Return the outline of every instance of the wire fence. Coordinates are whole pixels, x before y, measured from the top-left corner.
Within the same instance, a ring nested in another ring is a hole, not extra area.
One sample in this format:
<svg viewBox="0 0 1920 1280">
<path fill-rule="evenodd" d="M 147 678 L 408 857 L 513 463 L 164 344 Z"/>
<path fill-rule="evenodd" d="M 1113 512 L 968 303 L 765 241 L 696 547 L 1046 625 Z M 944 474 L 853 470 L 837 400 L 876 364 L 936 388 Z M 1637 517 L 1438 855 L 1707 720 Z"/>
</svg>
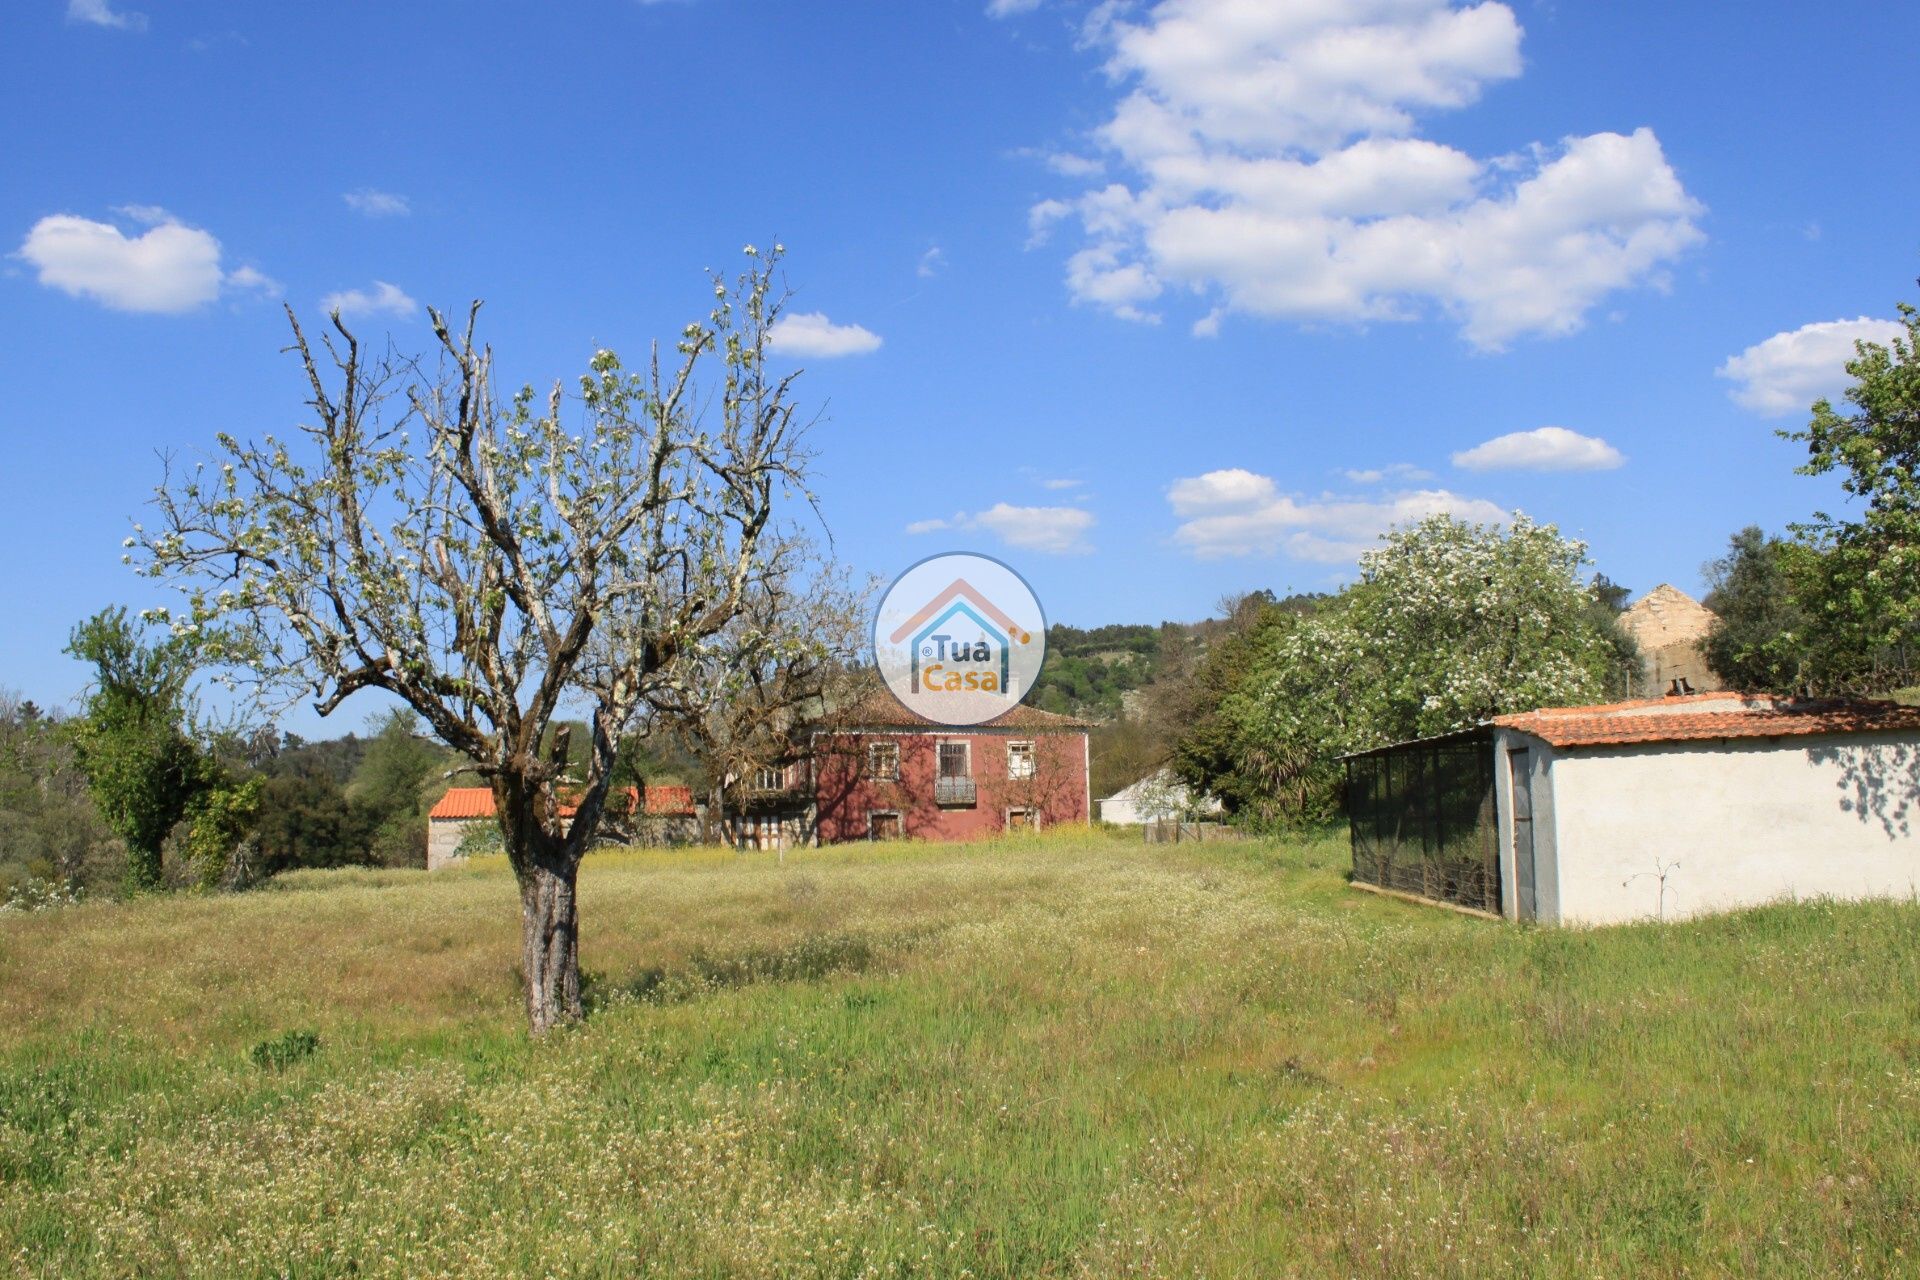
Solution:
<svg viewBox="0 0 1920 1280">
<path fill-rule="evenodd" d="M 1403 744 L 1347 759 L 1347 793 L 1355 880 L 1383 888 L 1498 914 L 1502 907 L 1491 734 L 1484 730 L 1449 737 Z"/>
<path fill-rule="evenodd" d="M 1141 825 L 1145 843 L 1155 844 L 1164 843 L 1238 841 L 1248 838 L 1243 831 L 1219 821 L 1185 821 L 1172 818 L 1148 820 Z"/>
</svg>

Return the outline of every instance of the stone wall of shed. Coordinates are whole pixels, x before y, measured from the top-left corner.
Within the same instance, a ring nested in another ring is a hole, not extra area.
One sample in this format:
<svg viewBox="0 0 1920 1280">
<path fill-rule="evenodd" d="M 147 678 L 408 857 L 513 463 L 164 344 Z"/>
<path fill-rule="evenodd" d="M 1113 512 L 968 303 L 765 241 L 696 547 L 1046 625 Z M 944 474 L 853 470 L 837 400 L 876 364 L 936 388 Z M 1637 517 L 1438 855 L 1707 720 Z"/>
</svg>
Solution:
<svg viewBox="0 0 1920 1280">
<path fill-rule="evenodd" d="M 456 852 L 467 831 L 477 823 L 492 822 L 491 818 L 476 819 L 429 819 L 427 866 L 429 871 L 464 862 L 465 858 Z"/>
</svg>

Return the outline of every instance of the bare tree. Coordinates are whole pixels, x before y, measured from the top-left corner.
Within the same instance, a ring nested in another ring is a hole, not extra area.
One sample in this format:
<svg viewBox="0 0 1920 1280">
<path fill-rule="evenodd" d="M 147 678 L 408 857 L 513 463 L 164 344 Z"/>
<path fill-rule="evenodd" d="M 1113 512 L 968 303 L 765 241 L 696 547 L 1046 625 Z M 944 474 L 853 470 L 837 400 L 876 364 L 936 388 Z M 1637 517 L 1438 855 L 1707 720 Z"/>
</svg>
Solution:
<svg viewBox="0 0 1920 1280">
<path fill-rule="evenodd" d="M 766 366 L 769 333 L 785 301 L 772 285 L 780 247 L 767 256 L 747 248 L 748 267 L 732 284 L 716 275 L 708 320 L 687 325 L 665 363 L 657 345 L 644 371 L 629 374 L 611 351 L 597 351 L 573 398 L 557 382 L 542 402 L 528 386 L 503 403 L 495 392 L 492 349 L 475 344 L 476 301 L 460 330 L 430 310 L 439 361 L 367 357 L 336 311 L 317 353 L 288 309 L 315 419 L 290 437 L 243 443 L 222 434 L 217 469 L 170 470 L 156 496 L 162 527 L 137 535 L 145 573 L 176 583 L 188 598 L 174 625 L 209 634 L 207 652 L 266 692 L 307 689 L 323 716 L 360 689 L 382 689 L 406 703 L 487 782 L 521 897 L 526 1011 L 533 1034 L 581 1017 L 576 876 L 606 805 L 619 740 L 650 701 L 672 691 L 690 653 L 731 624 L 765 572 L 777 503 L 804 490 L 804 428 L 789 395 L 795 372 L 776 377 Z M 583 765 L 573 766 L 565 709 L 584 718 L 590 740 Z"/>
<path fill-rule="evenodd" d="M 741 814 L 761 769 L 790 767 L 806 755 L 805 736 L 833 699 L 835 689 L 849 680 L 864 648 L 873 583 L 856 583 L 807 539 L 790 536 L 773 548 L 731 624 L 689 653 L 683 676 L 657 701 L 661 717 L 702 762 L 709 823 L 724 831 L 729 813 Z"/>
</svg>

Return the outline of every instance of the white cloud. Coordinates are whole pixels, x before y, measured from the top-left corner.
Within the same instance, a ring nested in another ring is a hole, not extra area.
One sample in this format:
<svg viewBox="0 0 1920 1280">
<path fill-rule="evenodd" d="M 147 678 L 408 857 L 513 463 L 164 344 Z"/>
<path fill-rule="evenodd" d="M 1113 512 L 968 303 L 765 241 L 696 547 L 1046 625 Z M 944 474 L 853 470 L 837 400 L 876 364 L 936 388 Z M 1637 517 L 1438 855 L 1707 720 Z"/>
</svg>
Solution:
<svg viewBox="0 0 1920 1280">
<path fill-rule="evenodd" d="M 1274 483 L 1269 477 L 1238 468 L 1211 471 L 1200 476 L 1177 480 L 1168 490 L 1168 498 L 1176 514 L 1182 516 L 1259 506 L 1273 500 L 1276 492 Z"/>
<path fill-rule="evenodd" d="M 1544 426 L 1536 429 L 1505 434 L 1464 451 L 1452 453 L 1451 460 L 1456 467 L 1473 471 L 1510 470 L 1552 471 L 1583 471 L 1615 469 L 1625 462 L 1624 454 L 1603 439 L 1586 435 L 1558 426 Z"/>
<path fill-rule="evenodd" d="M 1868 341 L 1885 345 L 1906 331 L 1897 322 L 1861 317 L 1851 320 L 1812 323 L 1795 330 L 1779 333 L 1726 360 L 1716 371 L 1718 376 L 1738 384 L 1729 394 L 1736 403 L 1763 416 L 1776 417 L 1809 410 L 1815 399 L 1838 396 L 1851 382 L 1844 365 L 1855 357 L 1855 342 Z"/>
<path fill-rule="evenodd" d="M 882 338 L 858 324 L 834 324 L 824 313 L 792 313 L 781 316 L 769 332 L 770 348 L 777 353 L 801 357 L 829 358 L 872 353 L 882 345 Z"/>
<path fill-rule="evenodd" d="M 113 207 L 113 211 L 132 221 L 149 226 L 157 226 L 179 221 L 170 211 L 161 206 L 144 204 L 128 204 Z"/>
<path fill-rule="evenodd" d="M 217 298 L 223 282 L 220 241 L 204 230 L 187 226 L 155 206 L 131 206 L 133 220 L 149 225 L 143 233 L 131 237 L 116 226 L 65 213 L 44 217 L 31 228 L 15 256 L 34 266 L 40 283 L 76 297 L 87 297 L 115 310 L 155 313 L 188 312 Z"/>
<path fill-rule="evenodd" d="M 363 188 L 352 192 L 344 193 L 342 199 L 354 211 L 370 217 L 406 216 L 411 213 L 410 202 L 406 196 L 370 188 Z"/>
<path fill-rule="evenodd" d="M 1072 490 L 1080 487 L 1084 484 L 1083 480 L 1072 478 L 1047 478 L 1040 481 L 1041 486 L 1050 491 L 1063 491 Z"/>
<path fill-rule="evenodd" d="M 358 316 L 387 315 L 399 318 L 409 318 L 418 310 L 418 303 L 401 289 L 390 283 L 376 280 L 372 291 L 353 289 L 331 293 L 321 299 L 320 306 L 323 313 L 331 314 L 335 310 L 348 317 Z"/>
<path fill-rule="evenodd" d="M 1385 532 L 1443 511 L 1476 523 L 1501 523 L 1509 514 L 1493 503 L 1439 489 L 1423 489 L 1366 500 L 1327 494 L 1309 499 L 1279 493 L 1271 478 L 1241 469 L 1230 469 L 1178 480 L 1167 490 L 1170 503 L 1181 520 L 1173 540 L 1198 558 L 1283 554 L 1295 559 L 1328 564 L 1351 564 Z"/>
<path fill-rule="evenodd" d="M 1091 513 L 1079 508 L 1019 506 L 1001 502 L 975 514 L 957 513 L 951 518 L 916 521 L 906 526 L 906 533 L 915 535 L 941 531 L 986 530 L 1012 547 L 1052 554 L 1079 554 L 1092 551 L 1085 534 L 1098 522 Z"/>
<path fill-rule="evenodd" d="M 278 297 L 283 291 L 282 284 L 251 266 L 242 266 L 226 274 L 224 282 L 228 288 L 257 293 L 264 297 Z"/>
<path fill-rule="evenodd" d="M 1084 536 L 1096 522 L 1092 513 L 1073 507 L 1039 507 L 1017 506 L 1002 502 L 972 517 L 972 523 L 995 534 L 1010 546 L 1055 554 L 1082 553 L 1092 550 Z"/>
<path fill-rule="evenodd" d="M 78 22 L 105 27 L 133 31 L 144 31 L 148 25 L 147 15 L 136 12 L 114 10 L 108 0 L 69 0 L 67 11 L 68 22 Z"/>
<path fill-rule="evenodd" d="M 943 249 L 936 244 L 928 248 L 919 260 L 916 271 L 917 275 L 923 278 L 933 277 L 941 272 L 946 267 L 946 259 Z"/>
<path fill-rule="evenodd" d="M 1054 225 L 1074 212 L 1073 206 L 1063 201 L 1048 198 L 1035 204 L 1028 211 L 1028 236 L 1026 247 L 1030 249 L 1040 247 L 1050 239 Z"/>
<path fill-rule="evenodd" d="M 1451 0 L 1317 0 L 1293 5 L 1234 0 L 1163 0 L 1136 22 L 1119 20 L 1104 6 L 1088 35 L 1108 51 L 1108 75 L 1127 89 L 1096 137 L 1132 176 L 1070 201 L 1088 241 L 1068 262 L 1067 283 L 1073 298 L 1137 320 L 1165 289 L 1199 294 L 1232 311 L 1304 321 L 1403 321 L 1437 309 L 1454 318 L 1474 345 L 1494 349 L 1521 335 L 1570 333 L 1607 294 L 1639 284 L 1663 284 L 1663 268 L 1702 237 L 1694 222 L 1703 209 L 1685 192 L 1651 129 L 1570 138 L 1520 155 L 1484 159 L 1414 136 L 1417 113 L 1468 106 L 1487 84 L 1518 76 L 1520 28 L 1509 7 L 1491 0 L 1457 9 Z M 1039 241 L 1066 213 L 1051 199 L 1029 210 L 1030 234 Z M 1199 337 L 1218 331 L 1218 311 L 1194 327 Z"/>
<path fill-rule="evenodd" d="M 1039 7 L 1043 0 L 989 0 L 986 11 L 989 16 L 995 18 L 1005 18 L 1033 11 Z"/>
<path fill-rule="evenodd" d="M 1374 485 L 1389 479 L 1406 482 L 1417 482 L 1432 479 L 1432 473 L 1423 468 L 1407 463 L 1393 463 L 1383 467 L 1359 469 L 1345 469 L 1340 472 L 1350 482 L 1363 485 Z"/>
<path fill-rule="evenodd" d="M 1068 178 L 1092 178 L 1104 173 L 1106 165 L 1100 158 L 1074 153 L 1027 147 L 1016 149 L 1012 154 L 1022 158 L 1038 160 L 1054 173 Z"/>
</svg>

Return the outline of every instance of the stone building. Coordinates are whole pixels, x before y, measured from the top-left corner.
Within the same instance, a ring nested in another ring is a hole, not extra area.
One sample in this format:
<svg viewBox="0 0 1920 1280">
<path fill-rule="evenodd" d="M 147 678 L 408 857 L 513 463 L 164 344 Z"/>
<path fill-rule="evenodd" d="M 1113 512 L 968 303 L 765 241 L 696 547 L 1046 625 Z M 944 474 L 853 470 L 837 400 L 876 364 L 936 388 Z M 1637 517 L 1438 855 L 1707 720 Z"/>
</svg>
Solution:
<svg viewBox="0 0 1920 1280">
<path fill-rule="evenodd" d="M 1621 615 L 1621 625 L 1640 647 L 1644 660 L 1643 685 L 1637 686 L 1632 693 L 1656 697 L 1672 691 L 1676 680 L 1684 682 L 1676 692 L 1712 692 L 1724 689 L 1724 684 L 1711 672 L 1702 646 L 1718 615 L 1672 585 L 1663 583 L 1645 594 Z"/>
</svg>

